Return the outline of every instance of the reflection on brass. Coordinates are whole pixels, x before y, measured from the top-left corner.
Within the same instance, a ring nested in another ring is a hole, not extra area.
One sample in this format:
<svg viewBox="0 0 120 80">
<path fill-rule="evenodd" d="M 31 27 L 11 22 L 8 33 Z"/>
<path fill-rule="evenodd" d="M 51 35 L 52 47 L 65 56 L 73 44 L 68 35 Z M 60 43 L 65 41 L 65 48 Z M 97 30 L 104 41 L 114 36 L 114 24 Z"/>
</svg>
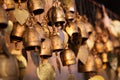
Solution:
<svg viewBox="0 0 120 80">
<path fill-rule="evenodd" d="M 98 39 L 95 44 L 95 47 L 98 53 L 100 53 L 104 52 L 104 44 Z"/>
</svg>

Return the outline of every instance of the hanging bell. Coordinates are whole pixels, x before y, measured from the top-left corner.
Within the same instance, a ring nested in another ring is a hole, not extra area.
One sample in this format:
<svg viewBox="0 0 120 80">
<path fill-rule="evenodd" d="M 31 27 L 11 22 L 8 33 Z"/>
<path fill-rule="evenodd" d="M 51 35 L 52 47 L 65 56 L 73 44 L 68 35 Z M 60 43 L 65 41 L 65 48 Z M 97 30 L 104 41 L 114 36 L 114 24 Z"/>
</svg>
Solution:
<svg viewBox="0 0 120 80">
<path fill-rule="evenodd" d="M 29 11 L 34 13 L 35 15 L 40 14 L 44 12 L 44 4 L 43 0 L 28 0 L 27 4 Z"/>
<path fill-rule="evenodd" d="M 95 64 L 97 69 L 101 69 L 102 67 L 102 59 L 97 55 L 95 55 Z"/>
<path fill-rule="evenodd" d="M 103 31 L 102 34 L 102 38 L 101 38 L 104 43 L 106 43 L 108 40 L 109 36 L 107 32 L 105 31 Z"/>
<path fill-rule="evenodd" d="M 26 0 L 13 0 L 17 3 L 22 3 L 28 1 Z"/>
<path fill-rule="evenodd" d="M 51 57 L 52 55 L 52 44 L 50 39 L 49 38 L 45 38 L 45 42 L 44 40 L 41 44 L 41 49 L 40 56 L 44 58 Z"/>
<path fill-rule="evenodd" d="M 13 29 L 11 33 L 11 36 L 10 37 L 12 42 L 16 41 L 20 42 L 18 41 L 22 41 L 24 32 L 25 32 L 26 26 L 22 25 L 21 25 L 17 22 L 15 23 L 14 24 Z"/>
<path fill-rule="evenodd" d="M 93 29 L 92 23 L 91 25 L 89 22 L 86 22 L 85 24 L 86 30 L 89 35 L 92 33 Z"/>
<path fill-rule="evenodd" d="M 85 72 L 95 72 L 96 70 L 95 61 L 94 57 L 90 54 L 88 57 L 88 58 L 84 67 Z"/>
<path fill-rule="evenodd" d="M 113 48 L 113 44 L 111 40 L 108 40 L 105 44 L 105 49 L 108 53 L 109 52 L 113 51 L 114 47 Z"/>
<path fill-rule="evenodd" d="M 47 20 L 47 24 L 50 26 L 54 25 L 53 24 L 53 17 L 52 17 L 53 15 L 53 11 L 55 7 L 53 5 L 47 12 L 47 16 L 46 14 Z"/>
<path fill-rule="evenodd" d="M 15 9 L 15 5 L 13 0 L 4 0 L 4 9 L 7 11 L 14 10 Z"/>
<path fill-rule="evenodd" d="M 75 16 L 75 14 L 73 12 L 67 11 L 66 10 L 65 15 L 67 20 L 74 20 Z"/>
<path fill-rule="evenodd" d="M 37 24 L 34 24 L 34 27 L 39 34 L 40 38 L 41 36 L 41 41 L 44 41 L 45 39 L 45 33 L 39 23 L 35 23 Z"/>
<path fill-rule="evenodd" d="M 88 35 L 87 31 L 85 27 L 85 25 L 81 20 L 82 18 L 79 14 L 76 20 L 76 23 L 78 27 L 81 32 L 82 39 L 82 43 L 86 41 L 88 39 Z"/>
<path fill-rule="evenodd" d="M 0 28 L 4 29 L 5 28 L 8 26 L 8 20 L 6 12 L 0 4 Z"/>
<path fill-rule="evenodd" d="M 68 66 L 76 63 L 76 59 L 73 51 L 69 49 L 67 49 L 63 50 L 60 54 L 60 58 L 62 62 L 63 67 L 64 66 Z"/>
<path fill-rule="evenodd" d="M 37 32 L 33 26 L 29 26 L 27 30 L 27 27 L 26 30 L 23 36 L 23 44 L 26 50 L 36 50 L 37 48 L 40 49 L 41 39 L 38 32 Z"/>
<path fill-rule="evenodd" d="M 64 24 L 66 20 L 65 19 L 65 15 L 63 10 L 62 7 L 58 6 L 54 8 L 52 13 L 53 15 L 52 14 L 53 22 L 55 25 L 61 24 L 62 26 L 63 22 Z"/>
<path fill-rule="evenodd" d="M 64 45 L 63 41 L 60 37 L 59 35 L 53 35 L 50 37 L 52 44 L 52 50 L 53 52 L 58 51 L 60 51 L 64 49 Z"/>
<path fill-rule="evenodd" d="M 75 2 L 74 0 L 62 0 L 62 4 L 65 9 L 69 11 L 74 13 L 75 11 L 75 5 L 76 7 Z"/>
<path fill-rule="evenodd" d="M 104 52 L 103 54 L 102 52 L 102 61 L 103 63 L 107 63 L 108 61 L 108 54 Z"/>
<path fill-rule="evenodd" d="M 79 33 L 77 25 L 73 22 L 69 22 L 66 26 L 66 28 L 65 29 L 69 36 L 70 36 L 71 38 L 74 33 Z"/>
<path fill-rule="evenodd" d="M 104 51 L 104 44 L 98 39 L 95 44 L 95 48 L 98 53 L 103 53 Z"/>
</svg>

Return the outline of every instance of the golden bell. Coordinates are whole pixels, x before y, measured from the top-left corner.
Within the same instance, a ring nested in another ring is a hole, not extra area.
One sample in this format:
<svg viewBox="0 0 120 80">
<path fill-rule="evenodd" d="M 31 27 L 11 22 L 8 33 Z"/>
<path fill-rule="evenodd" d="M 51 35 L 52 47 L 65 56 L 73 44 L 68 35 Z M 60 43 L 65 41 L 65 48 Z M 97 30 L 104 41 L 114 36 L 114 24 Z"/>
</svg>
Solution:
<svg viewBox="0 0 120 80">
<path fill-rule="evenodd" d="M 60 51 L 64 49 L 64 44 L 62 40 L 59 35 L 53 35 L 50 37 L 52 44 L 52 48 L 53 52 L 58 51 Z"/>
<path fill-rule="evenodd" d="M 13 0 L 17 3 L 22 3 L 28 1 L 26 0 Z"/>
<path fill-rule="evenodd" d="M 47 20 L 47 24 L 50 26 L 54 25 L 53 24 L 53 17 L 52 17 L 53 15 L 53 11 L 55 7 L 53 5 L 47 12 L 47 16 L 46 14 Z"/>
<path fill-rule="evenodd" d="M 65 23 L 66 19 L 65 21 L 65 15 L 63 10 L 62 7 L 59 6 L 54 8 L 52 13 L 53 15 L 52 16 L 54 24 L 57 24 L 55 25 L 60 24 L 61 24 Z"/>
<path fill-rule="evenodd" d="M 41 44 L 41 49 L 40 56 L 43 57 L 51 57 L 52 55 L 52 44 L 50 39 L 49 38 L 45 38 L 45 42 L 44 40 Z"/>
<path fill-rule="evenodd" d="M 28 0 L 27 6 L 28 6 L 29 11 L 34 13 L 35 15 L 40 14 L 44 12 L 44 4 L 43 0 Z"/>
<path fill-rule="evenodd" d="M 25 32 L 26 27 L 27 26 L 21 25 L 17 22 L 15 23 L 14 24 L 13 29 L 11 33 L 11 37 L 10 37 L 12 41 L 22 41 L 24 32 Z"/>
<path fill-rule="evenodd" d="M 40 49 L 41 39 L 38 32 L 37 32 L 33 26 L 28 26 L 30 27 L 26 28 L 26 30 L 23 36 L 23 44 L 26 50 L 35 50 L 36 48 Z"/>
<path fill-rule="evenodd" d="M 73 22 L 71 22 L 67 24 L 66 27 L 66 31 L 71 38 L 73 34 L 74 33 L 79 33 L 77 25 Z"/>
<path fill-rule="evenodd" d="M 84 65 L 85 72 L 92 72 L 96 71 L 95 60 L 93 56 L 91 55 L 89 55 L 87 60 L 85 66 Z"/>
<path fill-rule="evenodd" d="M 15 5 L 13 0 L 4 0 L 4 9 L 7 11 L 14 10 L 15 9 Z"/>
<path fill-rule="evenodd" d="M 69 49 L 67 49 L 63 50 L 60 54 L 60 58 L 62 62 L 62 65 L 65 66 L 71 65 L 76 63 L 76 59 L 73 51 Z"/>
<path fill-rule="evenodd" d="M 66 15 L 66 19 L 69 20 L 73 20 L 75 18 L 75 14 L 72 12 L 68 11 L 64 14 Z"/>
<path fill-rule="evenodd" d="M 0 28 L 4 29 L 5 28 L 8 26 L 8 20 L 6 12 L 3 8 L 4 7 L 0 6 Z"/>
<path fill-rule="evenodd" d="M 89 22 L 86 22 L 85 24 L 86 30 L 89 35 L 92 33 L 93 29 L 92 23 L 91 25 Z"/>
<path fill-rule="evenodd" d="M 102 52 L 102 62 L 104 63 L 108 62 L 108 54 L 104 52 L 103 54 Z"/>
<path fill-rule="evenodd" d="M 100 53 L 104 52 L 104 44 L 98 39 L 95 44 L 95 48 L 98 53 Z"/>
<path fill-rule="evenodd" d="M 82 42 L 84 42 L 88 39 L 88 35 L 87 31 L 85 27 L 85 22 L 84 24 L 81 20 L 82 17 L 80 16 L 79 15 L 77 20 L 76 18 L 76 23 L 78 27 L 81 32 L 82 40 Z"/>
<path fill-rule="evenodd" d="M 62 0 L 63 5 L 65 9 L 71 12 L 75 12 L 75 5 L 76 7 L 75 2 L 74 0 Z"/>
<path fill-rule="evenodd" d="M 97 69 L 101 69 L 102 67 L 102 60 L 99 56 L 95 55 L 95 64 Z"/>
<path fill-rule="evenodd" d="M 109 52 L 113 51 L 114 47 L 113 48 L 113 44 L 111 40 L 108 40 L 105 44 L 105 49 L 108 53 Z"/>
<path fill-rule="evenodd" d="M 45 39 L 45 33 L 42 28 L 37 22 L 35 25 L 34 23 L 34 27 L 39 34 L 40 38 L 41 36 L 41 41 L 44 41 Z"/>
<path fill-rule="evenodd" d="M 103 31 L 102 34 L 102 38 L 101 38 L 104 43 L 106 43 L 108 40 L 109 36 L 107 32 L 105 31 Z"/>
</svg>

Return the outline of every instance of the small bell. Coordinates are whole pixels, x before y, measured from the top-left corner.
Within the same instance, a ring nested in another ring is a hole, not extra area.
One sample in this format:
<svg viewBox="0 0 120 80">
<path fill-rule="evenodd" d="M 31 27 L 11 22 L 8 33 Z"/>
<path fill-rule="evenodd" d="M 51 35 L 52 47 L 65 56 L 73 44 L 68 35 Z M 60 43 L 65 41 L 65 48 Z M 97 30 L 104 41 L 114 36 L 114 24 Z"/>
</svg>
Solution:
<svg viewBox="0 0 120 80">
<path fill-rule="evenodd" d="M 105 44 L 105 49 L 108 53 L 109 52 L 113 51 L 114 47 L 113 48 L 113 44 L 111 40 L 108 40 Z"/>
<path fill-rule="evenodd" d="M 63 50 L 60 54 L 60 56 L 62 63 L 63 66 L 68 66 L 76 63 L 76 59 L 74 53 L 71 49 L 67 49 Z"/>
<path fill-rule="evenodd" d="M 14 10 L 15 9 L 15 5 L 13 0 L 4 0 L 4 9 L 7 11 Z"/>
<path fill-rule="evenodd" d="M 98 39 L 95 44 L 96 51 L 99 53 L 105 52 L 104 51 L 104 44 Z"/>
<path fill-rule="evenodd" d="M 52 44 L 52 48 L 53 52 L 58 51 L 60 51 L 64 49 L 64 44 L 62 40 L 59 35 L 53 35 L 50 37 Z"/>
<path fill-rule="evenodd" d="M 5 28 L 8 26 L 8 20 L 6 12 L 0 4 L 0 28 L 4 29 Z"/>
<path fill-rule="evenodd" d="M 102 52 L 102 61 L 103 63 L 107 63 L 108 61 L 108 54 L 104 52 L 103 54 Z"/>
<path fill-rule="evenodd" d="M 67 11 L 66 10 L 65 16 L 66 14 L 66 19 L 69 20 L 73 20 L 75 18 L 75 14 L 73 12 Z"/>
<path fill-rule="evenodd" d="M 65 14 L 62 7 L 60 6 L 59 2 L 56 1 L 55 5 L 56 4 L 55 8 L 54 8 L 52 13 L 53 15 L 52 16 L 54 24 L 56 25 L 61 24 L 62 26 L 64 22 L 65 24 L 66 19 L 65 21 Z"/>
<path fill-rule="evenodd" d="M 17 21 L 16 23 L 14 23 L 13 29 L 11 33 L 11 36 L 10 37 L 12 42 L 17 41 L 22 41 L 24 32 L 25 32 L 26 27 L 24 25 L 20 25 Z"/>
<path fill-rule="evenodd" d="M 46 57 L 44 58 L 48 57 L 51 57 L 52 55 L 52 44 L 50 39 L 49 38 L 45 38 L 45 42 L 44 40 L 41 44 L 41 48 L 40 55 L 42 57 Z"/>
<path fill-rule="evenodd" d="M 26 50 L 35 50 L 36 48 L 40 49 L 41 39 L 38 32 L 37 32 L 33 26 L 29 26 L 28 29 L 27 28 L 23 36 L 23 43 Z"/>
<path fill-rule="evenodd" d="M 44 12 L 44 4 L 43 0 L 28 0 L 27 4 L 29 11 L 34 13 L 35 15 L 40 14 Z"/>
</svg>

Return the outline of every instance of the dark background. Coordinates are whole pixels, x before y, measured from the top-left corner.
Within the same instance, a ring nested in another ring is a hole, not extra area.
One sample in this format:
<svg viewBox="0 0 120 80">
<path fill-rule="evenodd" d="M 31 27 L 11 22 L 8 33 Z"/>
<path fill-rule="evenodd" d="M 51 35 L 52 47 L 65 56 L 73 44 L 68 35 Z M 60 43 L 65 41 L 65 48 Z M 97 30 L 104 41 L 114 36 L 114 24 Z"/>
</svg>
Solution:
<svg viewBox="0 0 120 80">
<path fill-rule="evenodd" d="M 94 0 L 97 2 L 101 4 L 104 4 L 105 6 L 106 7 L 115 13 L 120 16 L 120 0 Z"/>
</svg>

